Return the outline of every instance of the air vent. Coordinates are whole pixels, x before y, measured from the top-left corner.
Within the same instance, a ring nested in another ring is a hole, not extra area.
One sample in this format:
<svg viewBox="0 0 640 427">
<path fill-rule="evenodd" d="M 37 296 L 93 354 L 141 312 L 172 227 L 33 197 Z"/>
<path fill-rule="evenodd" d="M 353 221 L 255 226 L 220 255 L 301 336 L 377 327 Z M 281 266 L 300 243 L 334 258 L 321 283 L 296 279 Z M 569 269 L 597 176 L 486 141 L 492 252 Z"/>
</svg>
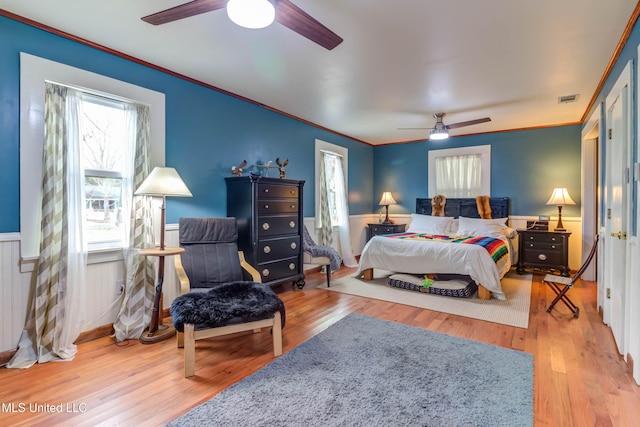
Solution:
<svg viewBox="0 0 640 427">
<path fill-rule="evenodd" d="M 573 95 L 560 96 L 558 99 L 558 103 L 560 104 L 565 103 L 569 103 L 576 102 L 579 96 L 578 94 L 571 94 Z"/>
</svg>

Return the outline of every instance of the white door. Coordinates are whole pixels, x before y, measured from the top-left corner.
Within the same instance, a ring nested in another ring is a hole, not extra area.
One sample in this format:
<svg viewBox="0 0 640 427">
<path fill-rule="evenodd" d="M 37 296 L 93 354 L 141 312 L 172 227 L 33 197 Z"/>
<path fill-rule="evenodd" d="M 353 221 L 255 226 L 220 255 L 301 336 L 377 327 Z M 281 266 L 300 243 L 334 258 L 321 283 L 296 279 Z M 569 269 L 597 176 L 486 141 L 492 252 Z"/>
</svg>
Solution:
<svg viewBox="0 0 640 427">
<path fill-rule="evenodd" d="M 606 176 L 605 227 L 606 231 L 605 240 L 605 285 L 608 302 L 605 306 L 606 314 L 604 319 L 611 327 L 620 354 L 625 354 L 625 304 L 626 272 L 626 208 L 628 180 L 626 176 L 628 172 L 626 155 L 629 144 L 629 83 L 613 89 L 607 99 L 607 138 L 606 143 L 607 171 Z"/>
</svg>

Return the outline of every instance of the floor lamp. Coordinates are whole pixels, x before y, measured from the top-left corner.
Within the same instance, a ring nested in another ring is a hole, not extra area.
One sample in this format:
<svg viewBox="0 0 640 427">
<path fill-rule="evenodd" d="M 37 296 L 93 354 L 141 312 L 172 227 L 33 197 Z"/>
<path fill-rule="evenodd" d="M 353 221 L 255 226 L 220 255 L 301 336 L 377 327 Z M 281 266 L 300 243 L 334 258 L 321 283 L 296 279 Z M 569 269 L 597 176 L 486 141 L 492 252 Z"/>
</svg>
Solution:
<svg viewBox="0 0 640 427">
<path fill-rule="evenodd" d="M 165 235 L 166 209 L 166 196 L 192 197 L 191 193 L 175 169 L 170 167 L 155 167 L 139 187 L 134 194 L 139 195 L 162 197 L 161 214 L 160 243 L 159 247 L 153 248 L 142 248 L 139 253 L 145 256 L 157 256 L 159 260 L 157 279 L 151 319 L 149 326 L 142 334 L 140 341 L 144 343 L 152 343 L 161 341 L 175 335 L 175 331 L 171 326 L 163 324 L 161 312 L 162 288 L 164 277 L 164 257 L 182 253 L 185 249 L 165 247 L 164 239 Z"/>
</svg>

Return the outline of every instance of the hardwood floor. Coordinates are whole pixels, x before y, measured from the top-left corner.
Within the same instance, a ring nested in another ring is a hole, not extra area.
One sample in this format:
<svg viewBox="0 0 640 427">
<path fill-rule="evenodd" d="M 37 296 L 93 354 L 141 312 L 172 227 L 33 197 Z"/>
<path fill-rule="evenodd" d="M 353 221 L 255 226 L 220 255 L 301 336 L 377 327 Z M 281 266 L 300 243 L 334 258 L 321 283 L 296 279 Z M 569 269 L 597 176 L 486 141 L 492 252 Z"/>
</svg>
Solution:
<svg viewBox="0 0 640 427">
<path fill-rule="evenodd" d="M 287 308 L 286 326 L 283 332 L 283 349 L 285 353 L 350 313 L 355 312 L 534 354 L 534 409 L 536 426 L 633 426 L 640 420 L 640 391 L 617 352 L 610 330 L 603 324 L 596 308 L 595 284 L 586 282 L 571 290 L 571 298 L 581 309 L 580 317 L 576 320 L 561 303 L 549 314 L 544 311 L 553 294 L 540 283 L 541 276 L 534 276 L 529 329 L 522 329 L 313 288 L 325 279 L 319 272 L 307 276 L 307 286 L 302 290 L 283 287 L 277 290 Z M 184 379 L 182 350 L 176 348 L 174 339 L 149 345 L 133 341 L 117 344 L 107 337 L 82 344 L 74 361 L 38 365 L 26 370 L 0 369 L 0 425 L 50 426 L 54 425 L 83 426 L 107 425 L 148 426 L 162 425 L 212 397 L 222 390 L 272 361 L 271 334 L 264 332 L 257 334 L 248 333 L 196 344 L 196 377 Z M 334 279 L 354 272 L 345 268 L 333 275 Z"/>
</svg>

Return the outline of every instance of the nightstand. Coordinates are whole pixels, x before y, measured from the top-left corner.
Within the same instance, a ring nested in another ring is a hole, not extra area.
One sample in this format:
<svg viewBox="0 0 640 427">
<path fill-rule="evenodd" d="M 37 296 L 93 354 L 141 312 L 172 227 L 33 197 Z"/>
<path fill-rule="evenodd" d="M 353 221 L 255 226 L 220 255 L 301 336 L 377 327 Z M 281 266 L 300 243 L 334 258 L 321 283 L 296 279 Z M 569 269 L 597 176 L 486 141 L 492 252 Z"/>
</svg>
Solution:
<svg viewBox="0 0 640 427">
<path fill-rule="evenodd" d="M 369 241 L 373 236 L 378 235 L 392 234 L 396 233 L 400 233 L 405 232 L 406 224 L 387 224 L 369 223 L 367 230 L 367 241 Z"/>
<path fill-rule="evenodd" d="M 519 248 L 517 268 L 518 274 L 523 274 L 526 267 L 540 268 L 545 269 L 556 269 L 560 271 L 562 276 L 569 277 L 568 256 L 568 243 L 571 232 L 531 230 L 518 230 L 519 238 Z"/>
</svg>

